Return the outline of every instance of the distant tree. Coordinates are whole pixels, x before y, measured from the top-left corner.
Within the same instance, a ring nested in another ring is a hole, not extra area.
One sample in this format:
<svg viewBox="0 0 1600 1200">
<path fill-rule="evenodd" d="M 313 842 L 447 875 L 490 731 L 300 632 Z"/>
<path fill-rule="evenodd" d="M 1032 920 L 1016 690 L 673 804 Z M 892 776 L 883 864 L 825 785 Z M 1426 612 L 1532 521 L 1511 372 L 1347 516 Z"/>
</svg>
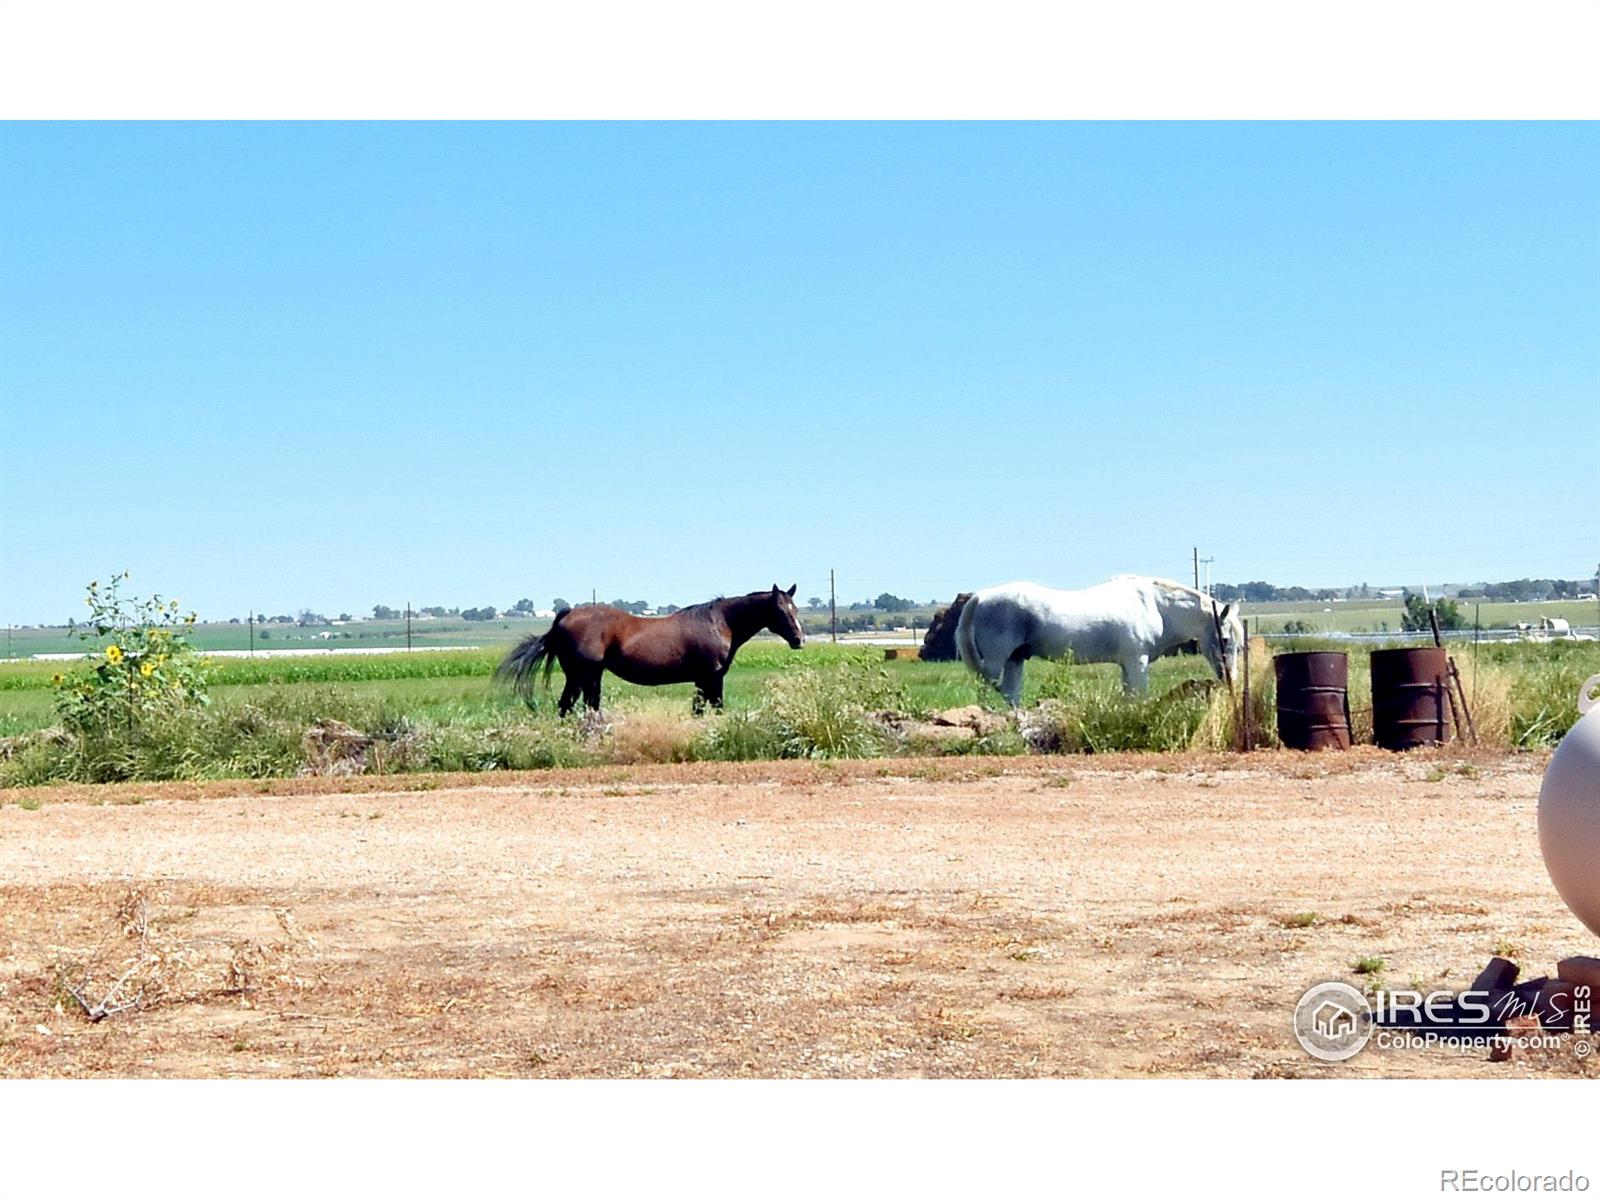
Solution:
<svg viewBox="0 0 1600 1200">
<path fill-rule="evenodd" d="M 487 621 L 495 619 L 498 614 L 497 608 L 490 606 L 486 606 L 482 608 L 471 608 L 463 610 L 460 615 L 464 619 L 470 621 Z"/>
<path fill-rule="evenodd" d="M 240 618 L 236 617 L 230 618 L 228 623 L 231 624 L 236 625 L 241 623 Z"/>
<path fill-rule="evenodd" d="M 528 615 L 532 615 L 535 611 L 535 603 L 530 599 L 524 598 L 518 600 L 508 611 L 509 614 L 521 616 Z"/>
<path fill-rule="evenodd" d="M 279 624 L 294 624 L 294 618 L 286 614 L 280 614 L 271 618 L 272 623 Z"/>
<path fill-rule="evenodd" d="M 1451 599 L 1441 598 L 1437 603 L 1437 614 L 1442 629 L 1449 630 L 1461 629 L 1467 627 L 1467 620 L 1459 604 Z"/>
<path fill-rule="evenodd" d="M 258 635 L 261 639 L 265 640 L 270 638 L 271 634 L 270 630 L 263 628 Z"/>
<path fill-rule="evenodd" d="M 386 605 L 379 604 L 374 606 L 372 610 L 373 618 L 377 620 L 393 620 L 401 617 L 403 613 Z"/>
<path fill-rule="evenodd" d="M 345 612 L 341 612 L 338 616 L 337 620 L 343 623 L 348 623 L 354 619 L 351 613 Z"/>
<path fill-rule="evenodd" d="M 303 609 L 297 614 L 296 623 L 301 626 L 318 626 L 328 624 L 327 618 L 322 614 Z"/>
<path fill-rule="evenodd" d="M 641 614 L 649 609 L 649 604 L 644 600 L 630 601 L 618 598 L 610 602 L 611 606 L 636 615 Z"/>
<path fill-rule="evenodd" d="M 886 592 L 878 595 L 872 604 L 878 611 L 891 612 L 901 612 L 916 606 L 913 601 Z"/>
<path fill-rule="evenodd" d="M 441 618 L 451 615 L 451 610 L 444 607 L 435 605 L 426 607 L 420 610 L 421 614 L 436 618 Z"/>
<path fill-rule="evenodd" d="M 681 607 L 674 604 L 667 604 L 660 607 L 657 611 L 662 615 L 670 615 L 679 611 Z"/>
<path fill-rule="evenodd" d="M 1402 629 L 1409 632 L 1430 631 L 1429 603 L 1419 593 L 1407 593 L 1402 616 Z M 1433 603 L 1441 630 L 1453 630 L 1465 627 L 1466 622 L 1459 605 L 1455 601 L 1443 598 Z"/>
<path fill-rule="evenodd" d="M 564 610 L 572 608 L 572 606 L 568 601 L 560 597 L 556 597 L 553 602 L 552 606 L 555 612 L 559 613 Z"/>
<path fill-rule="evenodd" d="M 1286 621 L 1284 625 L 1284 633 L 1294 635 L 1309 635 L 1317 632 L 1317 627 L 1306 620 L 1297 618 Z"/>
<path fill-rule="evenodd" d="M 1542 598 L 1547 592 L 1549 581 L 1525 579 L 1489 584 L 1486 588 L 1486 596 L 1491 599 L 1523 602 Z"/>
<path fill-rule="evenodd" d="M 821 609 L 824 605 L 823 599 L 819 597 L 813 596 L 807 600 L 807 607 L 813 609 Z"/>
</svg>

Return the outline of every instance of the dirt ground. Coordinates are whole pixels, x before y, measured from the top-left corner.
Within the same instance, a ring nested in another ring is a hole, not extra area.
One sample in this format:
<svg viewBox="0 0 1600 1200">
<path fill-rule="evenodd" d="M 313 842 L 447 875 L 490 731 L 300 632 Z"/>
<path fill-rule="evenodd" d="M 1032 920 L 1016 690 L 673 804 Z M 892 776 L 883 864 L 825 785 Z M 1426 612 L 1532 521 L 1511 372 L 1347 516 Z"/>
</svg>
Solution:
<svg viewBox="0 0 1600 1200">
<path fill-rule="evenodd" d="M 1353 964 L 1379 958 L 1387 986 L 1464 987 L 1494 952 L 1511 955 L 1537 976 L 1568 955 L 1600 950 L 1555 895 L 1540 861 L 1534 810 L 1545 757 L 1354 751 L 1347 754 L 894 761 L 637 767 L 487 776 L 117 786 L 0 793 L 0 1076 L 1092 1076 L 1596 1076 L 1600 1069 L 1565 1045 L 1495 1064 L 1486 1049 L 1369 1049 L 1342 1065 L 1313 1061 L 1293 1040 L 1289 1016 L 1306 986 L 1331 978 L 1371 984 Z M 92 1025 L 63 985 L 76 980 L 90 1001 L 136 961 L 147 1004 Z"/>
</svg>

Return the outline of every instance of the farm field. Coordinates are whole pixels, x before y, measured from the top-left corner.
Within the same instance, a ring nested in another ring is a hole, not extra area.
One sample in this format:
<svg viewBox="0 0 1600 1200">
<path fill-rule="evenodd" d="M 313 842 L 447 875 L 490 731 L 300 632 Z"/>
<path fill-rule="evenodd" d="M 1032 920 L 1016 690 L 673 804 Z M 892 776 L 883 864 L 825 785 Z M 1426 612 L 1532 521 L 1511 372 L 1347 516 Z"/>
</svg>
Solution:
<svg viewBox="0 0 1600 1200">
<path fill-rule="evenodd" d="M 1336 978 L 1362 986 L 1462 987 L 1493 953 L 1509 954 L 1532 976 L 1594 943 L 1556 897 L 1540 862 L 1534 808 L 1545 756 L 1420 752 L 1403 758 L 1368 749 L 1337 755 L 1148 755 L 1063 759 L 668 765 L 506 775 L 41 788 L 32 808 L 0 804 L 0 1069 L 5 1077 L 599 1076 L 890 1077 L 1595 1077 L 1597 1059 L 1575 1057 L 1571 1042 L 1495 1064 L 1485 1048 L 1369 1049 L 1341 1065 L 1315 1062 L 1292 1039 L 1289 1013 L 1307 985 Z M 59 981 L 117 969 L 137 945 L 129 913 L 164 956 L 143 981 L 161 1001 L 90 1025 Z"/>
<path fill-rule="evenodd" d="M 1351 600 L 1334 602 L 1322 601 L 1267 602 L 1245 605 L 1243 611 L 1255 633 L 1280 633 L 1287 620 L 1307 621 L 1317 632 L 1399 632 L 1403 607 L 1399 601 Z M 1566 619 L 1574 628 L 1600 626 L 1600 603 L 1575 600 L 1528 602 L 1473 601 L 1469 599 L 1456 601 L 1469 627 L 1477 610 L 1478 620 L 1485 629 L 1511 629 L 1519 623 L 1537 624 L 1541 618 Z"/>
<path fill-rule="evenodd" d="M 406 622 L 368 620 L 340 625 L 317 625 L 305 626 L 257 623 L 252 644 L 250 628 L 244 623 L 198 622 L 188 638 L 199 651 L 245 651 L 251 648 L 261 651 L 347 649 L 403 649 L 407 643 Z M 457 618 L 414 620 L 410 638 L 414 646 L 461 646 L 508 645 L 529 633 L 543 631 L 551 622 L 543 619 L 501 618 L 490 621 L 468 621 Z M 37 654 L 71 654 L 83 652 L 86 644 L 64 626 L 48 626 L 10 629 L 5 653 L 8 658 L 25 658 Z"/>
<path fill-rule="evenodd" d="M 471 651 L 442 651 L 419 655 L 215 659 L 210 669 L 213 696 L 219 706 L 249 703 L 269 696 L 336 697 L 383 701 L 414 715 L 466 721 L 502 719 L 526 711 L 522 701 L 495 686 L 491 676 L 505 648 Z M 962 664 L 887 660 L 879 647 L 813 642 L 794 652 L 775 639 L 762 637 L 742 649 L 728 678 L 725 700 L 729 710 L 748 709 L 759 701 L 766 683 L 784 671 L 800 667 L 822 668 L 850 664 L 880 672 L 903 687 L 918 704 L 935 708 L 976 703 L 986 698 L 983 686 Z M 41 727 L 54 719 L 53 677 L 71 669 L 69 663 L 0 663 L 0 736 Z M 688 715 L 694 695 L 691 684 L 641 688 L 608 675 L 603 685 L 606 710 L 622 714 Z M 1166 685 L 1207 675 L 1209 669 L 1197 658 L 1164 660 L 1156 670 Z M 1115 667 L 1103 664 L 1072 668 L 1086 678 L 1114 680 Z M 1028 695 L 1033 697 L 1051 670 L 1046 664 L 1034 672 Z M 559 694 L 561 674 L 557 669 L 551 693 Z"/>
<path fill-rule="evenodd" d="M 1279 633 L 1287 620 L 1305 620 L 1321 632 L 1399 632 L 1402 606 L 1398 601 L 1355 600 L 1338 602 L 1308 601 L 1246 604 L 1243 610 L 1256 632 Z M 394 649 L 406 646 L 406 622 L 366 620 L 339 625 L 256 625 L 255 650 Z M 422 647 L 476 647 L 501 650 L 531 633 L 543 631 L 549 624 L 548 619 L 500 617 L 490 621 L 469 621 L 458 618 L 419 619 L 412 623 L 411 644 Z M 1536 624 L 1542 617 L 1567 619 L 1576 628 L 1600 625 L 1600 603 L 1565 601 L 1513 603 L 1481 601 L 1480 619 L 1485 628 L 1510 628 L 1521 622 Z M 82 652 L 85 644 L 63 626 L 10 628 L 0 659 L 24 659 L 37 654 L 68 654 Z M 203 622 L 196 625 L 189 640 L 201 651 L 241 651 L 251 648 L 250 631 L 245 624 Z M 874 613 L 885 634 L 890 627 L 908 631 L 914 625 L 920 639 L 936 609 L 924 606 L 898 613 Z M 810 637 L 827 636 L 827 613 L 804 608 L 801 617 Z M 1460 601 L 1464 616 L 1471 621 L 1474 601 Z M 861 615 L 841 608 L 841 619 Z"/>
<path fill-rule="evenodd" d="M 209 673 L 217 706 L 238 706 L 271 697 L 327 698 L 331 703 L 370 702 L 388 704 L 413 716 L 468 723 L 509 719 L 527 711 L 522 701 L 495 686 L 491 676 L 505 649 L 501 647 L 476 651 L 442 651 L 419 655 L 215 659 Z M 977 681 L 958 663 L 888 662 L 880 648 L 815 643 L 794 652 L 775 639 L 762 638 L 742 649 L 728 678 L 725 700 L 729 710 L 746 709 L 757 703 L 766 684 L 778 673 L 796 666 L 825 667 L 849 663 L 879 669 L 904 682 L 919 702 L 938 707 L 975 702 L 981 693 Z M 70 663 L 0 663 L 0 736 L 42 727 L 54 719 L 53 677 L 72 668 Z M 691 684 L 644 688 L 607 676 L 603 687 L 606 710 L 625 715 L 688 715 L 694 694 Z M 1190 677 L 1206 670 L 1199 662 L 1186 662 L 1176 677 Z M 559 693 L 561 675 L 558 669 L 551 694 Z"/>
<path fill-rule="evenodd" d="M 1002 709 L 999 698 L 960 664 L 885 659 L 881 648 L 813 643 L 799 652 L 768 639 L 745 646 L 728 678 L 726 715 L 692 718 L 690 685 L 645 689 L 606 678 L 604 729 L 576 720 L 559 721 L 543 692 L 533 710 L 491 681 L 499 650 L 430 653 L 213 660 L 210 672 L 211 706 L 140 733 L 138 761 L 64 760 L 48 729 L 59 722 L 54 678 L 73 665 L 52 662 L 0 663 L 0 788 L 73 779 L 271 777 L 323 770 L 479 770 L 705 758 L 848 757 L 918 753 L 920 748 L 884 733 L 863 714 L 883 709 L 921 715 L 971 705 Z M 1176 656 L 1154 663 L 1149 700 L 1125 701 L 1115 666 L 1030 662 L 1026 674 L 1024 709 L 1054 703 L 1064 734 L 1056 748 L 1070 750 L 1226 748 L 1235 711 L 1199 656 Z M 1485 745 L 1536 749 L 1555 743 L 1576 718 L 1575 699 L 1580 681 L 1600 671 L 1600 643 L 1458 646 L 1456 654 Z M 372 742 L 370 761 L 334 763 L 308 758 L 302 735 L 333 722 L 348 726 Z M 1273 744 L 1271 656 L 1259 644 L 1252 665 L 1252 721 L 1258 746 Z M 1367 646 L 1340 645 L 1350 656 L 1350 703 L 1357 740 L 1370 734 Z M 962 753 L 1019 754 L 1028 749 L 1014 732 L 958 748 Z M 1314 648 L 1327 643 L 1298 638 L 1273 650 Z"/>
</svg>

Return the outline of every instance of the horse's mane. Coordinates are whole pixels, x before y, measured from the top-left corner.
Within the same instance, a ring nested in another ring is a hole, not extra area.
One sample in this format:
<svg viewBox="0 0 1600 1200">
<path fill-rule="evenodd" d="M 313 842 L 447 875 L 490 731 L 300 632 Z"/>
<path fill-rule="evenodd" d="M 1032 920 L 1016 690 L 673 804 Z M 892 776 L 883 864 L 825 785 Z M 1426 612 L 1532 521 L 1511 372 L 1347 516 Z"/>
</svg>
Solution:
<svg viewBox="0 0 1600 1200">
<path fill-rule="evenodd" d="M 715 606 L 726 598 L 720 595 L 710 600 L 678 609 L 674 615 L 693 620 L 711 621 Z"/>
<path fill-rule="evenodd" d="M 735 597 L 719 596 L 707 601 L 679 609 L 674 615 L 685 616 L 689 619 L 710 622 L 717 606 L 730 600 L 743 600 L 756 601 L 766 596 L 764 590 L 759 590 Z"/>
</svg>

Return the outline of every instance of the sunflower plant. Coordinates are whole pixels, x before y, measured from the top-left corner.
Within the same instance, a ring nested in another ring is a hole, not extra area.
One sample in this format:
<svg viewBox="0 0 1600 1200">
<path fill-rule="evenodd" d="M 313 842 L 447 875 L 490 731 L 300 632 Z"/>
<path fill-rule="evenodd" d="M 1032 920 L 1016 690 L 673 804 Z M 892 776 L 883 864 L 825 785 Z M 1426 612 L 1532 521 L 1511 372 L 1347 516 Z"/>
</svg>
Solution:
<svg viewBox="0 0 1600 1200">
<path fill-rule="evenodd" d="M 208 703 L 203 669 L 186 636 L 196 622 L 196 613 L 180 613 L 178 602 L 157 595 L 142 599 L 121 594 L 130 573 L 122 571 L 103 586 L 96 580 L 88 585 L 85 602 L 91 613 L 88 621 L 76 627 L 79 638 L 90 646 L 85 668 L 57 678 L 58 708 L 65 726 L 82 734 L 132 733 L 149 718 Z"/>
</svg>

